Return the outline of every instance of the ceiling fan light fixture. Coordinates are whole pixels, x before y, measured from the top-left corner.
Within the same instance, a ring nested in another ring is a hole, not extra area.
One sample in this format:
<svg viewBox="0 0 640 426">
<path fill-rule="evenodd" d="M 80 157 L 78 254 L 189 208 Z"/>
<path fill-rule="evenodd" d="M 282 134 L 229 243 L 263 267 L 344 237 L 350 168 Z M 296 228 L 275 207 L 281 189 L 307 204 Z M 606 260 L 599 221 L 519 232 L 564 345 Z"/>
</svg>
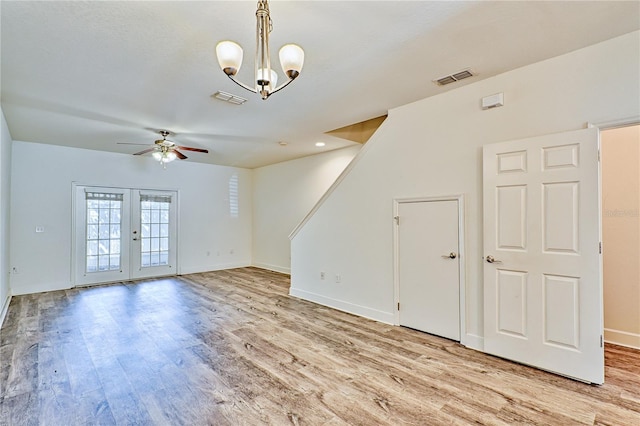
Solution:
<svg viewBox="0 0 640 426">
<path fill-rule="evenodd" d="M 177 157 L 176 153 L 173 151 L 169 151 L 164 154 L 163 159 L 165 163 L 169 162 L 174 161 Z"/>
<path fill-rule="evenodd" d="M 148 153 L 165 168 L 167 163 L 171 162 L 177 159 L 184 160 L 188 158 L 188 157 L 178 150 L 183 150 L 195 152 L 206 153 L 210 152 L 207 149 L 178 145 L 174 142 L 166 139 L 166 137 L 173 134 L 173 133 L 167 130 L 159 130 L 157 131 L 163 138 L 156 140 L 152 146 L 139 152 L 134 153 L 133 155 L 143 155 Z M 136 143 L 135 143 L 132 145 L 141 145 Z"/>
<path fill-rule="evenodd" d="M 286 44 L 280 50 L 279 54 L 281 65 L 288 80 L 277 87 L 277 74 L 271 67 L 271 62 L 269 46 L 269 35 L 272 29 L 272 22 L 269 11 L 268 0 L 259 0 L 257 4 L 256 18 L 257 22 L 256 31 L 256 44 L 254 86 L 250 86 L 238 81 L 235 77 L 241 67 L 243 56 L 243 51 L 240 45 L 232 41 L 221 41 L 216 46 L 216 55 L 220 66 L 224 73 L 235 83 L 245 89 L 258 94 L 265 100 L 270 96 L 290 84 L 301 72 L 304 62 L 304 50 L 296 44 Z"/>
<path fill-rule="evenodd" d="M 176 153 L 174 151 L 170 151 L 164 150 L 166 151 L 157 151 L 152 153 L 152 156 L 157 162 L 158 160 L 161 164 L 165 164 L 174 161 L 177 157 Z"/>
</svg>

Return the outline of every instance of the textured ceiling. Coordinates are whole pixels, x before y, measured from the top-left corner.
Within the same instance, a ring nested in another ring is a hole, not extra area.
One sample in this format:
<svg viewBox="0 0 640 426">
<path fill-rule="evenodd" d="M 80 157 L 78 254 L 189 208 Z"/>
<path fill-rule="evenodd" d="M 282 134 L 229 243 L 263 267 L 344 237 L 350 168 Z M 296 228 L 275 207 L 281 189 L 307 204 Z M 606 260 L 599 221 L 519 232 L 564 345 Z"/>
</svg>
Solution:
<svg viewBox="0 0 640 426">
<path fill-rule="evenodd" d="M 216 42 L 227 38 L 238 42 L 245 48 L 245 62 L 238 78 L 251 82 L 255 41 L 255 1 L 164 1 L 41 2 L 1 0 L 0 4 L 1 24 L 1 102 L 13 139 L 124 153 L 135 153 L 140 147 L 120 145 L 116 142 L 151 143 L 158 137 L 152 131 L 165 128 L 177 133 L 172 139 L 181 144 L 210 149 L 210 155 L 191 153 L 188 160 L 252 168 L 321 152 L 314 144 L 318 140 L 326 141 L 325 151 L 355 144 L 322 133 L 385 114 L 391 108 L 441 93 L 500 73 L 640 29 L 640 2 L 569 2 L 337 1 L 271 1 L 272 30 L 271 45 L 274 55 L 284 43 L 295 42 L 306 50 L 305 66 L 299 79 L 266 101 L 234 85 L 218 68 L 214 53 Z M 444 87 L 437 87 L 431 80 L 470 67 L 478 76 Z M 221 89 L 250 99 L 242 106 L 226 104 L 210 96 Z"/>
</svg>

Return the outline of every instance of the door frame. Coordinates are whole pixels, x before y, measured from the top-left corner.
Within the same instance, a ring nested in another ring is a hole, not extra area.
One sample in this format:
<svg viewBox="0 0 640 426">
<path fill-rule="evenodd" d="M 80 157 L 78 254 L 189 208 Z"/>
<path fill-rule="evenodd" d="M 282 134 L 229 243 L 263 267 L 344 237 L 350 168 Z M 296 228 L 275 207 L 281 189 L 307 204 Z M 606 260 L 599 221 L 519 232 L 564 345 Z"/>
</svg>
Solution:
<svg viewBox="0 0 640 426">
<path fill-rule="evenodd" d="M 588 122 L 586 128 L 595 128 L 598 132 L 598 188 L 599 218 L 598 223 L 600 239 L 601 244 L 606 247 L 603 237 L 602 208 L 604 194 L 602 188 L 602 180 L 601 143 L 601 135 L 602 131 L 625 127 L 629 126 L 640 125 L 640 114 L 623 118 L 600 122 Z M 605 336 L 607 330 L 604 321 L 604 288 L 606 284 L 604 278 L 604 250 L 600 257 L 600 282 L 601 292 L 602 314 L 602 335 L 603 343 L 609 343 Z M 619 345 L 621 343 L 613 343 Z"/>
<path fill-rule="evenodd" d="M 416 197 L 398 198 L 393 198 L 393 265 L 394 299 L 393 307 L 394 313 L 394 325 L 399 326 L 400 322 L 399 310 L 397 308 L 400 298 L 399 255 L 399 246 L 398 217 L 400 204 L 407 203 L 449 201 L 456 201 L 458 206 L 458 242 L 459 252 L 458 256 L 459 260 L 459 305 L 460 343 L 466 346 L 466 259 L 465 236 L 465 211 L 464 194 L 455 194 L 451 195 L 429 196 Z"/>
<path fill-rule="evenodd" d="M 120 190 L 127 190 L 131 192 L 134 190 L 145 191 L 160 191 L 175 192 L 176 196 L 176 209 L 175 213 L 176 231 L 175 245 L 176 249 L 176 260 L 175 275 L 181 275 L 180 256 L 180 223 L 179 219 L 180 205 L 180 191 L 176 188 L 131 187 L 99 184 L 89 184 L 74 182 L 71 183 L 71 234 L 70 284 L 72 288 L 96 285 L 100 285 L 111 282 L 120 282 L 118 281 L 108 281 L 103 283 L 89 284 L 81 284 L 77 283 L 76 270 L 78 266 L 77 251 L 76 225 L 78 220 L 76 212 L 77 193 L 77 187 L 91 187 Z M 129 267 L 131 267 L 131 263 L 129 258 Z M 133 210 L 132 204 L 129 209 Z"/>
</svg>

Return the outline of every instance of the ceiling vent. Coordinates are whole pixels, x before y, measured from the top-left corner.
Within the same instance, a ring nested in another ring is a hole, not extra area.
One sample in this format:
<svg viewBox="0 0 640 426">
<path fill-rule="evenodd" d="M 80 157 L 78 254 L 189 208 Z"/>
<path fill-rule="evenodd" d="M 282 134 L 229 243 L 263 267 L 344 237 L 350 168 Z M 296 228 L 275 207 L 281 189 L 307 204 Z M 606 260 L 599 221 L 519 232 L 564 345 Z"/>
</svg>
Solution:
<svg viewBox="0 0 640 426">
<path fill-rule="evenodd" d="M 241 105 L 248 101 L 246 100 L 248 99 L 242 97 L 225 92 L 221 91 L 218 91 L 211 96 L 215 98 L 232 104 L 239 105 Z"/>
<path fill-rule="evenodd" d="M 449 75 L 433 80 L 437 85 L 442 86 L 456 82 L 460 80 L 468 78 L 474 76 L 470 69 L 465 69 L 465 70 L 457 72 L 453 74 Z"/>
</svg>

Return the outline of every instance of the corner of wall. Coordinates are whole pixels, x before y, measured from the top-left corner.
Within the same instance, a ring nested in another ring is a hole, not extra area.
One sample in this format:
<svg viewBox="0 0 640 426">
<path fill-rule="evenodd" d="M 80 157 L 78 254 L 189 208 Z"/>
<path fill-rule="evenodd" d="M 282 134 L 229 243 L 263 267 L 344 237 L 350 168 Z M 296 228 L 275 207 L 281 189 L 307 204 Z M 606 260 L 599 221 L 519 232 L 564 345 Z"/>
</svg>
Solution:
<svg viewBox="0 0 640 426">
<path fill-rule="evenodd" d="M 4 320 L 9 304 L 11 298 L 10 277 L 9 273 L 10 267 L 10 255 L 9 251 L 10 237 L 10 199 L 11 181 L 12 147 L 13 141 L 2 109 L 0 106 L 0 205 L 0 303 L 2 303 L 2 309 L 0 312 L 0 327 Z"/>
<path fill-rule="evenodd" d="M 273 265 L 265 263 L 257 262 L 253 262 L 252 266 L 258 268 L 281 273 L 288 275 L 292 274 L 291 273 L 291 269 L 289 268 L 282 267 L 277 265 Z"/>
<path fill-rule="evenodd" d="M 384 120 L 380 126 L 368 141 L 361 149 L 328 189 L 309 212 L 302 220 L 292 231 L 289 236 L 289 240 L 293 240 L 298 233 L 320 208 L 333 192 L 349 174 L 354 169 L 356 165 L 364 156 L 371 145 L 375 143 L 375 140 L 380 139 L 380 135 L 386 127 L 390 120 L 391 114 L 390 111 L 387 115 L 387 119 Z"/>
</svg>

